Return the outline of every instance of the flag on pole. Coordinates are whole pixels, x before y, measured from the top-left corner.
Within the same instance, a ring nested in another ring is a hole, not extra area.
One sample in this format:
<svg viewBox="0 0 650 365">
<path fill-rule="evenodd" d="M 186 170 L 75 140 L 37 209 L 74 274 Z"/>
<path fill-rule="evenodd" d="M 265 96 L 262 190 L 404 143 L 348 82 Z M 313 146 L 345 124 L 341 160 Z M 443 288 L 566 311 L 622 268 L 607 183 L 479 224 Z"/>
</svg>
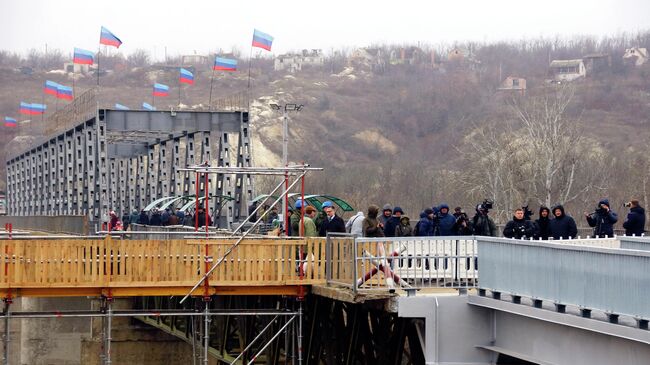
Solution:
<svg viewBox="0 0 650 365">
<path fill-rule="evenodd" d="M 78 48 L 74 48 L 74 52 L 73 63 L 78 64 L 85 64 L 92 65 L 94 61 L 94 55 L 92 52 Z"/>
<path fill-rule="evenodd" d="M 155 83 L 154 85 L 153 92 L 153 96 L 164 97 L 168 96 L 169 94 L 169 88 L 168 86 L 163 84 Z"/>
<path fill-rule="evenodd" d="M 192 85 L 194 82 L 194 75 L 189 70 L 182 68 L 180 68 L 180 77 L 179 82 L 182 83 L 186 83 Z"/>
<path fill-rule="evenodd" d="M 142 105 L 143 109 L 151 111 L 157 110 L 153 106 L 145 102 L 143 102 Z"/>
<path fill-rule="evenodd" d="M 29 103 L 21 102 L 20 105 L 20 112 L 21 114 L 30 115 L 39 115 L 44 113 L 47 108 L 47 106 L 43 104 Z"/>
<path fill-rule="evenodd" d="M 57 92 L 59 85 L 58 83 L 48 80 L 45 81 L 44 90 L 43 88 L 44 93 L 50 95 L 57 96 Z"/>
<path fill-rule="evenodd" d="M 237 69 L 237 60 L 224 58 L 216 57 L 215 62 L 213 68 L 213 70 L 222 71 L 236 71 Z"/>
<path fill-rule="evenodd" d="M 120 110 L 130 110 L 127 106 L 117 103 L 115 105 L 115 109 Z"/>
<path fill-rule="evenodd" d="M 67 100 L 73 100 L 74 96 L 73 95 L 73 91 L 72 87 L 65 86 L 59 84 L 57 88 L 57 95 L 56 93 L 57 98 Z"/>
<path fill-rule="evenodd" d="M 268 51 L 271 51 L 272 43 L 274 39 L 275 38 L 269 35 L 256 29 L 254 29 L 253 39 L 252 42 L 252 46 L 255 47 L 264 49 Z"/>
<path fill-rule="evenodd" d="M 100 44 L 108 45 L 109 46 L 113 46 L 117 48 L 122 44 L 122 41 L 106 28 L 102 26 L 101 28 L 100 37 Z"/>
<path fill-rule="evenodd" d="M 5 119 L 4 123 L 5 127 L 16 127 L 17 125 L 17 120 L 13 118 L 9 117 L 5 117 Z"/>
</svg>

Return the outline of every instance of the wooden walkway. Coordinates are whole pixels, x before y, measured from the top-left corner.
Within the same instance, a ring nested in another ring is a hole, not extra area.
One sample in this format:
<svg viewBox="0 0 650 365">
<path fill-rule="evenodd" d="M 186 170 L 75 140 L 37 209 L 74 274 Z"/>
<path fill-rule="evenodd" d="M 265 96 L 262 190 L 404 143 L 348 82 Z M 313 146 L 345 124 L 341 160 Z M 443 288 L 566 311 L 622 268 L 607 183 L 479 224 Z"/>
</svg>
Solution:
<svg viewBox="0 0 650 365">
<path fill-rule="evenodd" d="M 103 240 L 70 239 L 60 240 L 0 240 L 0 294 L 3 298 L 21 296 L 45 297 L 80 296 L 109 296 L 113 297 L 185 295 L 235 241 L 234 239 L 186 240 L 119 240 L 107 238 Z M 297 295 L 303 286 L 325 283 L 325 239 L 265 239 L 245 239 L 209 277 L 209 285 L 200 287 L 191 294 L 199 296 L 220 294 L 225 295 Z M 308 252 L 304 275 L 298 273 L 297 253 L 300 246 Z"/>
</svg>

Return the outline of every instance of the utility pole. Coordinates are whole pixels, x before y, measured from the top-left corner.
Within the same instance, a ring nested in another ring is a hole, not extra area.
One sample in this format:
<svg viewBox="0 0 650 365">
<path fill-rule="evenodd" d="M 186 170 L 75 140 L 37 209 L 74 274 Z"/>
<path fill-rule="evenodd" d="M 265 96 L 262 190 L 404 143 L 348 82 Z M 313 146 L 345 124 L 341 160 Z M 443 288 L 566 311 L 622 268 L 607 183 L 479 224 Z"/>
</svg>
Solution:
<svg viewBox="0 0 650 365">
<path fill-rule="evenodd" d="M 283 106 L 276 104 L 269 104 L 275 110 L 282 113 L 283 124 L 282 127 L 282 144 L 283 148 L 282 153 L 282 162 L 285 168 L 288 166 L 288 129 L 289 113 L 293 111 L 297 112 L 301 110 L 304 106 L 301 104 L 290 103 Z M 285 233 L 288 232 L 289 225 L 288 208 L 288 172 L 285 172 L 285 183 L 283 187 L 283 196 L 282 205 L 283 221 Z"/>
</svg>

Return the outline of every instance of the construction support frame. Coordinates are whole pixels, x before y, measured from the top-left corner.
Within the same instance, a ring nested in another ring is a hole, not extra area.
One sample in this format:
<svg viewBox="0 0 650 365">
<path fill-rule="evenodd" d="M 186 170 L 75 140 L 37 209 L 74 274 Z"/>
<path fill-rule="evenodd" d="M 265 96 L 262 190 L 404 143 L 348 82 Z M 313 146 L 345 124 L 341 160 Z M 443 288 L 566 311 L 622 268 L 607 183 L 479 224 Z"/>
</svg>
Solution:
<svg viewBox="0 0 650 365">
<path fill-rule="evenodd" d="M 78 311 L 18 312 L 10 313 L 9 308 L 11 301 L 5 300 L 4 310 L 2 314 L 4 325 L 3 347 L 4 351 L 2 364 L 9 365 L 9 359 L 8 345 L 10 340 L 9 335 L 10 320 L 23 319 L 45 319 L 86 318 L 100 318 L 102 322 L 102 339 L 101 352 L 99 356 L 101 364 L 110 365 L 113 361 L 111 350 L 112 338 L 112 319 L 122 317 L 147 317 L 186 316 L 202 318 L 204 326 L 200 328 L 193 327 L 194 332 L 191 343 L 193 348 L 193 359 L 198 358 L 204 364 L 209 364 L 210 330 L 211 317 L 220 316 L 274 316 L 268 324 L 246 347 L 230 364 L 235 364 L 244 357 L 256 342 L 282 317 L 288 318 L 280 329 L 265 343 L 261 347 L 248 361 L 253 361 L 257 358 L 283 333 L 289 333 L 290 325 L 298 319 L 298 323 L 302 323 L 302 307 L 298 312 L 277 310 L 273 311 L 263 310 L 210 311 L 209 301 L 204 301 L 204 307 L 202 311 L 162 310 L 112 310 L 113 298 L 102 296 L 100 309 L 96 311 Z M 202 341 L 200 349 L 195 346 L 194 339 L 197 332 Z M 298 364 L 302 363 L 299 347 Z M 299 337 L 302 330 L 298 330 Z M 301 338 L 297 338 L 300 344 Z M 201 355 L 197 356 L 200 350 Z"/>
</svg>

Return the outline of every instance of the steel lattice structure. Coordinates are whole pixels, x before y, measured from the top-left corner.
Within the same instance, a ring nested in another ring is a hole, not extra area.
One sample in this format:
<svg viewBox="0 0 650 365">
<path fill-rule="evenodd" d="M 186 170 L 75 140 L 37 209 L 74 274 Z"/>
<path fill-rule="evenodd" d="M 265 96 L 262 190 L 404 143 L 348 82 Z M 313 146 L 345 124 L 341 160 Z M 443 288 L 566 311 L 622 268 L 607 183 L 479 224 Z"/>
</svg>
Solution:
<svg viewBox="0 0 650 365">
<path fill-rule="evenodd" d="M 6 165 L 8 214 L 16 216 L 45 215 L 87 215 L 92 222 L 103 218 L 111 209 L 120 214 L 135 209 L 141 209 L 157 198 L 172 196 L 196 195 L 197 174 L 176 169 L 207 162 L 212 166 L 251 167 L 251 141 L 248 113 L 244 111 L 183 111 L 165 110 L 153 111 L 101 108 L 85 99 L 93 98 L 94 93 L 81 95 L 79 103 L 73 103 L 50 118 L 56 126 L 50 128 L 51 134 L 28 149 L 8 158 Z M 208 186 L 199 178 L 199 192 L 202 197 L 207 192 L 216 196 L 229 196 L 235 199 L 220 210 L 221 214 L 216 221 L 223 227 L 247 215 L 246 204 L 252 199 L 254 186 L 251 175 L 241 173 L 224 173 L 208 177 Z M 216 211 L 218 202 L 214 198 L 210 207 Z"/>
</svg>

